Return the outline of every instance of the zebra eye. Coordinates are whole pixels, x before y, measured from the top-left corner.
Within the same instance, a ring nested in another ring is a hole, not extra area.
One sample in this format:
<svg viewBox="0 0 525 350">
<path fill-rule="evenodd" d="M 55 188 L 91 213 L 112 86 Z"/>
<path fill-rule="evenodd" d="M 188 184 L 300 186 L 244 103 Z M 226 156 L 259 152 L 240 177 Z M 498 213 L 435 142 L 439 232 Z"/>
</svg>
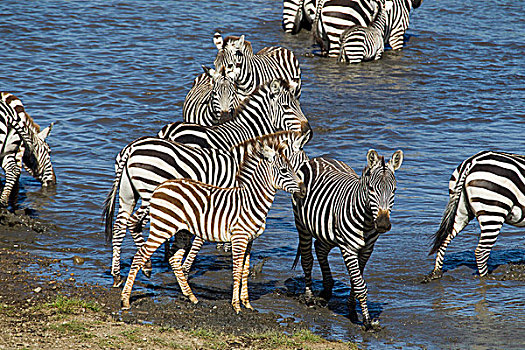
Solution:
<svg viewBox="0 0 525 350">
<path fill-rule="evenodd" d="M 286 175 L 288 173 L 288 169 L 286 168 L 280 168 L 280 172 L 282 175 Z"/>
<path fill-rule="evenodd" d="M 239 58 L 243 56 L 242 52 L 239 50 L 238 49 L 235 53 L 235 56 L 239 57 Z"/>
</svg>

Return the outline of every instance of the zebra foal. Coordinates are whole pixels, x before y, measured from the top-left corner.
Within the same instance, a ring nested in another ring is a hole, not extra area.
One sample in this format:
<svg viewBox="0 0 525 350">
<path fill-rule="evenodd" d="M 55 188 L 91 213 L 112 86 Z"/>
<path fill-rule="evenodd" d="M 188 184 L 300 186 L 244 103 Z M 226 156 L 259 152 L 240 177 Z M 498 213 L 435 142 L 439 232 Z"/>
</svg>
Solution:
<svg viewBox="0 0 525 350">
<path fill-rule="evenodd" d="M 340 50 L 338 58 L 338 62 L 355 63 L 371 60 L 376 60 L 380 59 L 384 51 L 385 41 L 385 30 L 387 14 L 392 8 L 392 1 L 388 0 L 379 0 L 376 2 L 377 8 L 374 19 L 369 26 L 365 27 L 357 25 L 347 29 L 341 34 L 340 41 Z"/>
<path fill-rule="evenodd" d="M 249 302 L 247 280 L 249 272 L 249 265 L 251 242 L 264 232 L 266 217 L 277 190 L 281 189 L 293 193 L 300 192 L 304 195 L 304 185 L 299 179 L 282 153 L 284 145 L 269 139 L 265 142 L 255 139 L 246 142 L 246 153 L 237 175 L 239 187 L 222 188 L 191 180 L 183 179 L 166 181 L 154 190 L 150 203 L 150 234 L 147 241 L 136 253 L 127 279 L 121 295 L 122 308 L 130 308 L 130 295 L 137 272 L 160 245 L 181 230 L 185 230 L 204 240 L 219 242 L 231 242 L 233 263 L 233 288 L 232 305 L 237 314 L 240 310 L 240 301 L 247 308 L 252 309 Z M 197 303 L 197 299 L 193 294 L 185 278 L 181 263 L 185 251 L 182 249 L 170 258 L 170 263 L 184 295 L 188 296 L 192 302 Z"/>
<path fill-rule="evenodd" d="M 56 177 L 51 163 L 49 146 L 45 141 L 51 130 L 53 124 L 46 128 L 41 130 L 39 125 L 27 114 L 21 101 L 11 93 L 0 92 L 0 146 L 1 152 L 0 157 L 1 165 L 5 173 L 6 179 L 4 187 L 0 196 L 0 206 L 7 208 L 13 189 L 17 186 L 21 172 L 22 166 L 36 179 L 41 182 L 42 186 L 47 187 L 56 184 Z"/>
<path fill-rule="evenodd" d="M 470 157 L 461 163 L 454 171 L 449 182 L 449 190 L 450 198 L 443 215 L 442 221 L 438 230 L 434 235 L 434 239 L 430 254 L 436 253 L 435 268 L 423 281 L 424 283 L 441 278 L 443 274 L 442 270 L 444 257 L 447 246 L 457 234 L 462 231 L 473 218 L 477 218 L 481 231 L 478 245 L 475 250 L 476 262 L 480 278 L 486 276 L 488 272 L 487 263 L 491 250 L 499 235 L 503 222 L 518 227 L 525 227 L 525 156 L 521 155 L 500 152 L 482 151 Z"/>
<path fill-rule="evenodd" d="M 300 258 L 305 277 L 306 290 L 305 295 L 309 303 L 313 297 L 311 272 L 313 266 L 312 241 L 315 237 L 315 249 L 323 277 L 323 290 L 319 296 L 327 301 L 331 298 L 334 283 L 328 262 L 328 254 L 335 246 L 340 249 L 349 274 L 352 288 L 349 299 L 351 318 L 358 319 L 355 310 L 355 296 L 359 300 L 363 315 L 363 324 L 366 329 L 373 327 L 367 306 L 367 288 L 363 275 L 364 268 L 372 252 L 379 234 L 391 230 L 390 214 L 394 201 L 396 186 L 395 171 L 401 166 L 403 159 L 402 151 L 396 151 L 388 163 L 374 150 L 369 150 L 367 154 L 367 164 L 360 178 L 354 170 L 344 163 L 336 160 L 321 158 L 314 158 L 302 166 L 298 173 L 305 183 L 307 195 L 302 198 L 294 196 L 293 205 L 296 226 L 299 234 L 299 244 L 297 256 L 294 262 L 294 268 Z"/>
</svg>

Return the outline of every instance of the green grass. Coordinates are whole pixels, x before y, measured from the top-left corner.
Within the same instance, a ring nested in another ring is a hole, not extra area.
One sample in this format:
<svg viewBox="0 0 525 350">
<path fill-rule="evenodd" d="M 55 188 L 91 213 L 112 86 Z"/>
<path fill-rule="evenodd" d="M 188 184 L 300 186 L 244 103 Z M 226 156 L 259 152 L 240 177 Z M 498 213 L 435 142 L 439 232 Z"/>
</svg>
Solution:
<svg viewBox="0 0 525 350">
<path fill-rule="evenodd" d="M 59 295 L 55 298 L 55 301 L 45 304 L 45 306 L 56 309 L 59 313 L 66 314 L 77 314 L 82 312 L 86 310 L 90 310 L 96 312 L 100 312 L 101 308 L 98 304 L 94 302 L 90 302 L 75 298 L 69 298 Z"/>
</svg>

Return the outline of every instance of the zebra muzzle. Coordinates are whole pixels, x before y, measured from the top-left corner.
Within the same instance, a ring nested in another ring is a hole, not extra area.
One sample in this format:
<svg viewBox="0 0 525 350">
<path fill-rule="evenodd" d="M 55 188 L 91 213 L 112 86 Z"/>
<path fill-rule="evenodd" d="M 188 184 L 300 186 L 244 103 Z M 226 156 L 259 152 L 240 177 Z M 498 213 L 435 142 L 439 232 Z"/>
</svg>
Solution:
<svg viewBox="0 0 525 350">
<path fill-rule="evenodd" d="M 379 210 L 377 216 L 375 220 L 375 228 L 377 232 L 382 233 L 388 232 L 391 228 L 389 213 L 387 210 Z"/>
<path fill-rule="evenodd" d="M 304 198 L 305 197 L 307 192 L 307 188 L 303 181 L 299 182 L 299 191 L 296 195 L 300 198 Z"/>
</svg>

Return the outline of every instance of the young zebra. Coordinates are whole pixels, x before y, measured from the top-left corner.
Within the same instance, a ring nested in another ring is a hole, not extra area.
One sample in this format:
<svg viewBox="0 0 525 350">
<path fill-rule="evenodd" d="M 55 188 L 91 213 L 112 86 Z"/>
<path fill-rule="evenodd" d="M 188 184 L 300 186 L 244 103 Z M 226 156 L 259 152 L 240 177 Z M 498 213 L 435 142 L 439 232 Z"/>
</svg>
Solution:
<svg viewBox="0 0 525 350">
<path fill-rule="evenodd" d="M 263 141 L 257 139 L 246 142 L 244 162 L 240 165 L 237 177 L 239 182 L 239 187 L 222 188 L 196 181 L 184 179 L 166 181 L 154 190 L 150 204 L 150 213 L 151 217 L 150 232 L 147 242 L 139 250 L 134 257 L 129 274 L 121 295 L 122 308 L 126 309 L 130 307 L 129 301 L 132 287 L 138 271 L 161 244 L 180 231 L 185 230 L 196 236 L 208 241 L 232 243 L 233 269 L 233 290 L 232 305 L 237 314 L 240 310 L 240 300 L 246 308 L 252 309 L 249 302 L 247 280 L 249 272 L 249 265 L 251 242 L 263 233 L 267 215 L 277 190 L 281 189 L 293 193 L 300 192 L 304 195 L 304 186 L 292 169 L 282 152 L 284 146 L 270 139 Z M 193 294 L 185 278 L 181 264 L 185 249 L 181 249 L 169 260 L 184 295 L 188 296 L 192 302 L 196 303 L 197 299 Z"/>
<path fill-rule="evenodd" d="M 313 25 L 313 36 L 316 43 L 320 46 L 322 56 L 338 57 L 340 50 L 340 38 L 343 31 L 347 28 L 355 25 L 359 25 L 365 27 L 369 25 L 373 19 L 374 7 L 372 0 L 321 0 L 317 2 L 316 12 Z"/>
<path fill-rule="evenodd" d="M 409 26 L 409 17 L 411 8 L 418 8 L 421 4 L 422 0 L 393 0 L 392 10 L 388 12 L 385 36 L 390 46 L 394 50 L 399 50 L 403 48 L 404 39 L 404 35 Z"/>
<path fill-rule="evenodd" d="M 384 38 L 387 13 L 392 9 L 392 1 L 388 0 L 378 0 L 376 3 L 376 10 L 374 19 L 369 26 L 365 27 L 359 25 L 353 26 L 347 29 L 341 34 L 340 43 L 340 52 L 338 58 L 338 62 L 355 63 L 359 63 L 363 61 L 374 60 L 380 59 L 384 50 Z"/>
<path fill-rule="evenodd" d="M 294 93 L 295 97 L 299 99 L 301 92 L 301 71 L 298 60 L 292 51 L 282 47 L 267 47 L 254 54 L 252 47 L 250 42 L 244 39 L 244 35 L 240 37 L 231 36 L 227 37 L 223 40 L 217 32 L 214 38 L 218 51 L 217 56 L 214 63 L 217 70 L 225 69 L 227 74 L 232 76 L 237 84 L 239 92 L 246 96 L 250 95 L 257 87 L 274 79 L 282 79 L 286 81 Z"/>
<path fill-rule="evenodd" d="M 379 235 L 390 230 L 390 212 L 393 206 L 396 183 L 394 172 L 401 166 L 403 159 L 403 151 L 396 151 L 389 162 L 385 164 L 384 158 L 379 156 L 375 150 L 369 150 L 367 156 L 368 163 L 360 178 L 348 165 L 336 160 L 321 158 L 314 158 L 300 168 L 298 175 L 303 179 L 306 186 L 306 195 L 303 199 L 294 195 L 293 206 L 296 225 L 299 235 L 299 246 L 294 268 L 300 258 L 305 277 L 306 290 L 305 295 L 310 302 L 312 295 L 312 280 L 311 273 L 313 264 L 312 249 L 312 238 L 315 238 L 315 249 L 323 277 L 323 290 L 320 295 L 327 302 L 332 294 L 333 280 L 328 262 L 328 255 L 332 248 L 339 247 L 350 275 L 352 290 L 349 299 L 351 318 L 357 320 L 355 309 L 355 296 L 359 300 L 363 315 L 363 322 L 366 329 L 370 329 L 372 325 L 367 306 L 367 288 L 362 274 Z"/>
<path fill-rule="evenodd" d="M 473 218 L 477 218 L 481 232 L 478 245 L 475 251 L 477 266 L 480 277 L 486 276 L 488 272 L 487 263 L 491 250 L 497 239 L 503 223 L 519 227 L 525 226 L 525 156 L 500 152 L 484 151 L 472 156 L 461 163 L 452 174 L 449 185 L 450 200 L 444 212 L 442 221 L 438 230 L 434 235 L 434 241 L 430 254 L 437 253 L 434 270 L 422 281 L 427 282 L 442 277 L 442 270 L 444 257 L 447 246 L 458 233 L 462 231 Z"/>
<path fill-rule="evenodd" d="M 184 122 L 210 126 L 218 124 L 230 118 L 235 109 L 241 103 L 241 98 L 238 94 L 236 85 L 232 79 L 225 74 L 223 70 L 219 72 L 204 66 L 202 66 L 205 72 L 197 77 L 194 81 L 193 85 L 186 97 L 183 106 L 183 118 Z"/>
<path fill-rule="evenodd" d="M 139 249 L 144 242 L 141 223 L 147 213 L 151 195 L 156 186 L 169 179 L 186 178 L 200 181 L 220 187 L 231 187 L 236 185 L 236 174 L 239 166 L 244 156 L 244 142 L 234 146 L 227 151 L 211 148 L 196 148 L 167 140 L 154 137 L 145 137 L 132 142 L 121 151 L 115 164 L 116 174 L 112 188 L 106 199 L 104 207 L 105 227 L 106 240 L 112 242 L 112 263 L 111 272 L 114 280 L 113 287 L 119 287 L 123 282 L 120 272 L 120 257 L 122 243 L 126 233 L 126 227 L 130 230 L 136 245 Z M 294 169 L 298 169 L 308 159 L 303 150 L 304 145 L 309 139 L 309 134 L 303 135 L 299 132 L 282 131 L 265 136 L 261 136 L 261 140 L 271 139 L 288 146 L 283 149 L 283 153 L 289 160 Z M 118 190 L 119 211 L 114 225 L 113 218 Z M 149 277 L 151 270 L 151 265 L 149 261 L 143 271 Z M 196 241 L 193 250 L 195 255 L 203 243 Z M 141 207 L 131 216 L 139 199 L 141 199 Z M 194 257 L 190 257 L 185 265 L 188 270 Z"/>
<path fill-rule="evenodd" d="M 7 207 L 10 199 L 13 188 L 17 186 L 22 166 L 36 179 L 41 182 L 44 187 L 51 186 L 56 184 L 56 177 L 51 163 L 50 154 L 50 149 L 44 139 L 49 135 L 52 125 L 42 130 L 26 112 L 22 102 L 12 94 L 5 92 L 0 92 L 0 129 L 1 165 L 5 172 L 6 180 L 0 199 L 0 207 Z"/>
</svg>

